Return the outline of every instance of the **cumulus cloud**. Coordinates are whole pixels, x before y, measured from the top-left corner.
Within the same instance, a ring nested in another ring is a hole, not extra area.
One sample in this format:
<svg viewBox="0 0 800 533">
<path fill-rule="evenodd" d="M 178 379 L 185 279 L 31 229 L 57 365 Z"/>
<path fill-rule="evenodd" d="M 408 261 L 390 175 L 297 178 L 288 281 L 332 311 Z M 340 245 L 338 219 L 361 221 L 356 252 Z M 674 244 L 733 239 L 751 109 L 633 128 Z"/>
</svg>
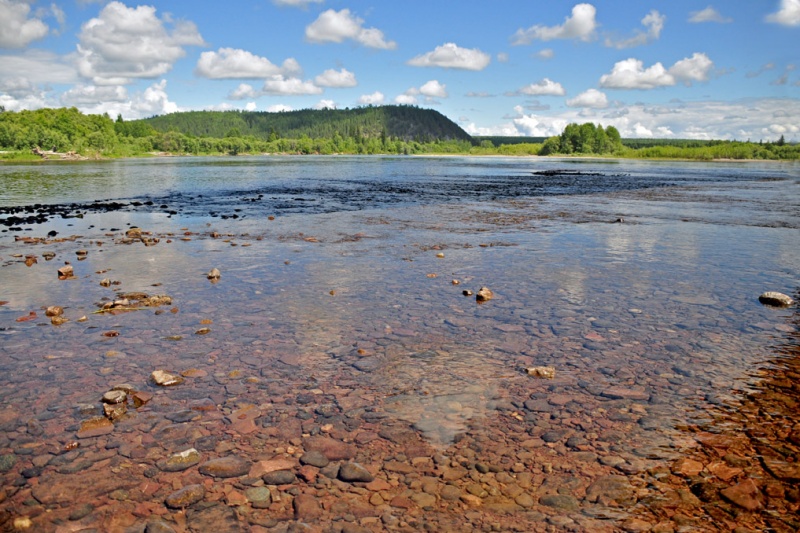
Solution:
<svg viewBox="0 0 800 533">
<path fill-rule="evenodd" d="M 593 39 L 597 25 L 596 18 L 596 10 L 593 5 L 586 3 L 576 4 L 572 9 L 571 16 L 566 17 L 564 24 L 553 26 L 536 25 L 526 29 L 519 29 L 512 37 L 512 44 L 517 45 L 529 44 L 535 40 L 548 41 L 558 39 L 575 39 L 583 41 L 589 41 Z"/>
<path fill-rule="evenodd" d="M 710 5 L 702 10 L 690 12 L 690 16 L 688 20 L 691 23 L 704 23 L 708 22 L 721 23 L 729 23 L 733 21 L 733 19 L 722 15 L 722 14 Z"/>
<path fill-rule="evenodd" d="M 543 60 L 548 60 L 553 58 L 555 54 L 553 50 L 549 48 L 545 48 L 547 49 L 543 49 L 536 53 L 536 57 Z"/>
<path fill-rule="evenodd" d="M 287 78 L 282 75 L 275 75 L 266 80 L 262 90 L 264 94 L 275 95 L 313 95 L 322 93 L 323 89 L 317 86 L 312 81 L 304 81 L 298 78 L 294 77 Z"/>
<path fill-rule="evenodd" d="M 786 26 L 800 26 L 800 0 L 781 0 L 780 8 L 777 12 L 767 15 L 766 20 L 768 22 L 780 24 Z"/>
<path fill-rule="evenodd" d="M 627 39 L 618 40 L 611 37 L 606 38 L 605 42 L 606 46 L 618 49 L 624 49 L 644 45 L 658 39 L 665 23 L 666 17 L 655 10 L 651 10 L 641 21 L 642 25 L 647 29 L 645 31 L 637 30 L 634 36 Z"/>
<path fill-rule="evenodd" d="M 228 94 L 228 99 L 233 100 L 240 100 L 257 98 L 262 95 L 260 92 L 254 89 L 250 84 L 242 83 L 235 89 Z"/>
<path fill-rule="evenodd" d="M 28 1 L 0 0 L 0 44 L 0 48 L 22 48 L 34 41 L 44 38 L 50 31 L 49 26 L 38 17 L 29 18 L 31 8 Z"/>
<path fill-rule="evenodd" d="M 315 78 L 315 84 L 322 87 L 342 88 L 358 86 L 355 74 L 343 68 L 341 70 L 337 71 L 333 69 L 326 70 Z"/>
<path fill-rule="evenodd" d="M 394 100 L 395 103 L 401 105 L 413 105 L 417 104 L 417 99 L 414 94 L 410 94 L 407 92 L 397 96 Z"/>
<path fill-rule="evenodd" d="M 385 95 L 379 91 L 373 93 L 360 96 L 358 100 L 358 105 L 380 105 L 384 103 Z"/>
<path fill-rule="evenodd" d="M 337 104 L 332 100 L 324 99 L 319 102 L 312 107 L 317 110 L 326 109 L 337 109 Z"/>
<path fill-rule="evenodd" d="M 397 45 L 394 41 L 387 41 L 382 31 L 375 28 L 363 28 L 364 20 L 351 13 L 349 9 L 344 9 L 340 11 L 330 9 L 320 14 L 313 23 L 306 27 L 305 34 L 307 40 L 313 43 L 325 43 L 329 42 L 340 43 L 346 40 L 352 40 L 366 47 L 380 49 L 395 49 Z"/>
<path fill-rule="evenodd" d="M 158 19 L 154 6 L 141 6 L 130 8 L 119 2 L 114 1 L 105 6 L 97 17 L 83 24 L 79 36 L 78 52 L 79 56 L 78 66 L 80 74 L 99 85 L 120 85 L 132 83 L 136 79 L 159 77 L 168 72 L 176 61 L 186 54 L 184 47 L 205 45 L 194 23 L 186 21 L 177 21 L 171 31 L 165 26 L 166 20 Z"/>
<path fill-rule="evenodd" d="M 534 96 L 564 96 L 566 92 L 562 85 L 547 78 L 543 78 L 542 80 L 519 89 L 518 93 Z"/>
<path fill-rule="evenodd" d="M 576 96 L 575 98 L 567 100 L 566 104 L 570 107 L 592 108 L 597 109 L 606 108 L 608 105 L 608 100 L 605 94 L 595 89 L 588 89 L 588 90 Z"/>
<path fill-rule="evenodd" d="M 446 85 L 442 84 L 437 80 L 431 80 L 423 84 L 419 89 L 419 93 L 427 97 L 436 98 L 447 98 L 448 94 L 446 90 Z"/>
<path fill-rule="evenodd" d="M 269 106 L 266 110 L 266 111 L 274 113 L 279 112 L 284 112 L 293 111 L 293 107 L 283 104 L 274 104 L 276 105 Z"/>
<path fill-rule="evenodd" d="M 207 51 L 202 53 L 195 68 L 195 73 L 199 76 L 211 79 L 261 79 L 278 74 L 287 75 L 295 75 L 301 72 L 300 66 L 294 58 L 287 58 L 280 68 L 264 57 L 257 56 L 245 50 L 229 48 L 221 48 L 217 51 Z"/>
<path fill-rule="evenodd" d="M 129 95 L 128 89 L 123 86 L 106 86 L 78 85 L 62 94 L 59 103 L 63 106 L 67 105 L 76 107 L 85 114 L 100 114 L 107 113 L 113 117 L 121 115 L 126 119 L 130 120 L 171 113 L 183 110 L 174 102 L 170 100 L 166 90 L 167 83 L 165 79 L 149 86 L 143 91 Z"/>
<path fill-rule="evenodd" d="M 696 81 L 707 81 L 714 63 L 703 53 L 696 53 L 690 58 L 686 58 L 677 62 L 671 67 L 667 69 L 659 62 L 645 69 L 642 61 L 634 58 L 630 58 L 616 63 L 611 72 L 600 77 L 600 85 L 605 88 L 624 89 L 640 89 L 644 90 L 675 85 L 678 81 L 688 85 Z"/>
<path fill-rule="evenodd" d="M 490 55 L 477 49 L 470 49 L 462 48 L 453 43 L 447 43 L 438 46 L 432 51 L 415 57 L 408 61 L 408 65 L 420 67 L 435 67 L 459 69 L 478 71 L 482 70 L 488 66 L 491 60 Z"/>
</svg>

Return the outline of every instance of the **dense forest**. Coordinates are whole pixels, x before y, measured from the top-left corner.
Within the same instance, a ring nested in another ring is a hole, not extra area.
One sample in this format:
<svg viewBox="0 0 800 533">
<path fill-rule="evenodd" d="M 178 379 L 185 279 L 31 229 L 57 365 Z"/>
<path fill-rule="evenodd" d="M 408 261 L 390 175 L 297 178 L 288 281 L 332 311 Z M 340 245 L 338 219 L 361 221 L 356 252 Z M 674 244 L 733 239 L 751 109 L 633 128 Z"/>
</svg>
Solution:
<svg viewBox="0 0 800 533">
<path fill-rule="evenodd" d="M 294 154 L 447 154 L 525 156 L 537 155 L 644 158 L 672 158 L 696 160 L 732 159 L 800 159 L 800 145 L 785 143 L 782 136 L 777 142 L 701 141 L 665 139 L 622 139 L 616 128 L 589 123 L 568 125 L 560 135 L 548 138 L 471 137 L 441 113 L 409 106 L 369 107 L 340 110 L 307 110 L 275 113 L 199 111 L 173 114 L 132 121 L 101 115 L 85 115 L 75 108 L 45 109 L 14 112 L 0 108 L 0 160 L 65 159 L 126 157 L 168 154 L 181 155 Z"/>
</svg>

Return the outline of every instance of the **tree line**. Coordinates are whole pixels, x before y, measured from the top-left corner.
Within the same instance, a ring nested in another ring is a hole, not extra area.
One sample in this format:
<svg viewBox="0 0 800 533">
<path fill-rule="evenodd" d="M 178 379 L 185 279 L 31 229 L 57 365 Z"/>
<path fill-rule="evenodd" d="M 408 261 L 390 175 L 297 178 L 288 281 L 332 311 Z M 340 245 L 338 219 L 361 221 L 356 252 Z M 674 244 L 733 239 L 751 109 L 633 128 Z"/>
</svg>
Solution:
<svg viewBox="0 0 800 533">
<path fill-rule="evenodd" d="M 87 115 L 74 108 L 47 109 L 13 112 L 0 109 L 0 159 L 36 159 L 32 152 L 34 148 L 56 152 L 74 152 L 91 157 L 130 157 L 166 153 L 180 155 L 299 154 L 440 154 L 530 156 L 561 155 L 642 158 L 673 158 L 699 160 L 730 159 L 800 159 L 800 145 L 785 143 L 782 138 L 775 142 L 648 140 L 621 139 L 617 128 L 589 123 L 568 125 L 560 135 L 544 139 L 490 138 L 472 138 L 454 123 L 436 111 L 419 109 L 412 106 L 383 106 L 344 110 L 307 110 L 278 113 L 232 112 L 198 112 L 178 113 L 143 120 L 125 121 L 119 115 L 114 121 L 109 115 Z"/>
</svg>

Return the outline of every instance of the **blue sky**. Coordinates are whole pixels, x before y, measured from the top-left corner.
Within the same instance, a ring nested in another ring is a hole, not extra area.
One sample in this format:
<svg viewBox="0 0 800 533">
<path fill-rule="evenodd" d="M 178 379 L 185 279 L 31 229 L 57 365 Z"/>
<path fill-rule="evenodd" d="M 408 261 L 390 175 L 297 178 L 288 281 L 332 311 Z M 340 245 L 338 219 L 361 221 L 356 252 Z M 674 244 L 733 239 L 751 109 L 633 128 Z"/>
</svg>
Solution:
<svg viewBox="0 0 800 533">
<path fill-rule="evenodd" d="M 87 113 L 107 113 L 131 119 L 184 110 L 213 109 L 245 109 L 265 111 L 403 103 L 437 109 L 474 135 L 555 135 L 569 122 L 615 125 L 625 137 L 774 140 L 781 136 L 800 142 L 800 0 L 670 0 L 596 0 L 584 3 L 552 0 L 426 0 L 231 0 L 224 3 L 175 1 L 131 2 L 0 0 L 0 104 L 8 110 L 74 106 Z"/>
</svg>

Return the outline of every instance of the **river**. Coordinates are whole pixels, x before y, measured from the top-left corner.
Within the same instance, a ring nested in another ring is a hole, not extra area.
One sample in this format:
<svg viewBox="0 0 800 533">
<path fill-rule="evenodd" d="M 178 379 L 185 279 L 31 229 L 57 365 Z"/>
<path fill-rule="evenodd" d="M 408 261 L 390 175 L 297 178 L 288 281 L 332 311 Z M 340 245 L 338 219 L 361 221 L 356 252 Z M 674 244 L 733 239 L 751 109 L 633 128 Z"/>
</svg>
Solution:
<svg viewBox="0 0 800 533">
<path fill-rule="evenodd" d="M 148 522 L 181 531 L 290 531 L 299 521 L 324 530 L 405 531 L 615 531 L 639 526 L 727 530 L 694 503 L 682 519 L 652 512 L 668 478 L 700 447 L 698 435 L 759 390 L 761 379 L 784 368 L 777 359 L 797 338 L 796 305 L 785 310 L 759 304 L 759 294 L 775 290 L 797 298 L 800 288 L 800 165 L 794 163 L 701 163 L 533 158 L 251 156 L 231 158 L 165 158 L 84 163 L 0 165 L 0 478 L 0 521 L 46 531 L 98 530 L 139 532 Z M 769 509 L 798 514 L 790 497 L 760 486 L 764 507 L 748 517 L 754 526 L 775 527 Z M 126 410 L 103 416 L 101 397 L 113 388 L 127 391 Z M 150 379 L 156 369 L 182 376 L 182 384 L 161 388 Z M 136 293 L 169 296 L 170 304 L 137 308 Z M 46 307 L 63 306 L 66 323 L 52 326 Z M 535 366 L 555 369 L 552 380 L 527 374 Z M 128 301 L 114 312 L 97 312 L 128 294 Z M 494 298 L 479 304 L 474 295 L 485 286 Z M 69 262 L 75 275 L 59 280 L 57 270 Z M 222 457 L 234 471 L 210 473 Z M 724 497 L 734 523 L 741 507 Z M 725 481 L 742 482 L 746 469 Z M 206 277 L 216 267 L 220 280 Z"/>
</svg>

